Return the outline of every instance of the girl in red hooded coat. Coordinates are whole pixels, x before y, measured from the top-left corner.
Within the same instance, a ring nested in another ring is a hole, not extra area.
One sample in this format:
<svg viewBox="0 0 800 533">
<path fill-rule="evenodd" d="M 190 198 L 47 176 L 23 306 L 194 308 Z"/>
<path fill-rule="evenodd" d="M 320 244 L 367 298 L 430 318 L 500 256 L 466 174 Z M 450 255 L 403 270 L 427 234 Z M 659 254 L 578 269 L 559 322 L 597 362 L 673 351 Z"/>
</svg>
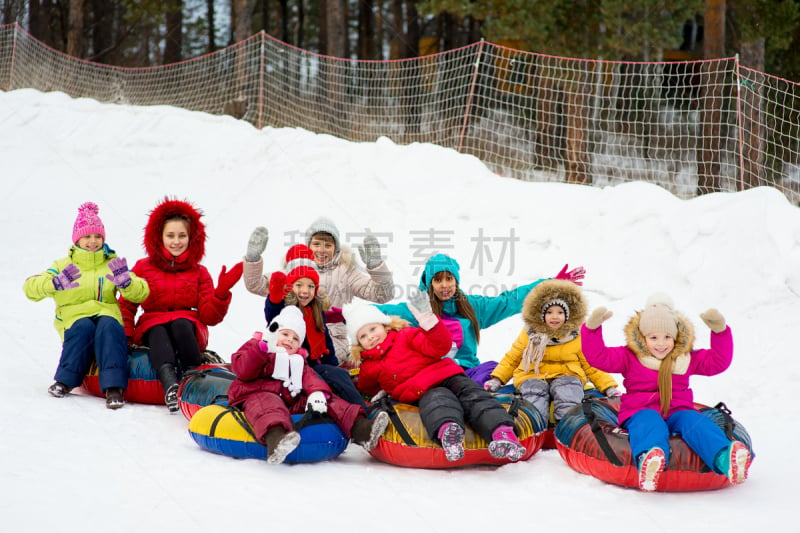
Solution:
<svg viewBox="0 0 800 533">
<path fill-rule="evenodd" d="M 228 310 L 231 299 L 230 289 L 241 277 L 243 264 L 239 263 L 229 271 L 223 266 L 219 276 L 216 290 L 208 270 L 200 262 L 205 254 L 206 231 L 199 211 L 188 202 L 165 198 L 150 214 L 145 230 L 144 245 L 147 256 L 136 263 L 132 269 L 135 274 L 148 282 L 151 294 L 141 305 L 143 312 L 134 325 L 134 321 L 140 304 L 119 298 L 126 334 L 130 342 L 148 346 L 150 361 L 165 391 L 165 403 L 171 412 L 178 411 L 178 370 L 187 371 L 203 363 L 201 353 L 208 346 L 208 327 L 221 323 Z"/>
<path fill-rule="evenodd" d="M 385 315 L 376 306 L 364 303 L 347 304 L 342 308 L 349 336 L 354 343 L 350 353 L 353 359 L 360 367 L 358 387 L 362 392 L 380 397 L 382 391 L 401 403 L 418 404 L 420 418 L 430 438 L 441 445 L 448 461 L 457 461 L 464 457 L 464 437 L 466 424 L 489 443 L 489 452 L 494 457 L 518 461 L 527 451 L 515 435 L 513 419 L 499 402 L 472 379 L 452 358 L 446 357 L 451 348 L 452 337 L 447 327 L 431 310 L 430 301 L 425 293 L 410 297 L 408 308 L 420 327 L 410 327 L 407 320 Z"/>
</svg>

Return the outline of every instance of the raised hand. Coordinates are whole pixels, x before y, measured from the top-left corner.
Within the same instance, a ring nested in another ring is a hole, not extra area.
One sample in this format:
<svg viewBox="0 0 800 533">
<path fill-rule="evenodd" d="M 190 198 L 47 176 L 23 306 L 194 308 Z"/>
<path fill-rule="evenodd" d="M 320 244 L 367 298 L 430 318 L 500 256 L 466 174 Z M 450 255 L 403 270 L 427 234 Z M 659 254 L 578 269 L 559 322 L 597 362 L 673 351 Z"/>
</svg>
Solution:
<svg viewBox="0 0 800 533">
<path fill-rule="evenodd" d="M 267 227 L 259 226 L 254 229 L 249 239 L 245 259 L 249 262 L 257 262 L 263 253 L 267 245 L 269 237 L 269 233 Z"/>
<path fill-rule="evenodd" d="M 127 263 L 125 258 L 117 257 L 108 262 L 108 266 L 112 273 L 104 276 L 116 286 L 121 289 L 127 288 L 131 283 L 131 278 Z"/>
<path fill-rule="evenodd" d="M 370 234 L 365 237 L 362 245 L 358 247 L 359 252 L 363 261 L 368 269 L 373 269 L 379 266 L 383 261 L 380 252 L 380 245 L 376 238 Z"/>
<path fill-rule="evenodd" d="M 215 290 L 215 294 L 219 299 L 226 300 L 230 295 L 230 289 L 238 282 L 242 275 L 243 271 L 243 262 L 238 262 L 232 267 L 230 271 L 226 271 L 226 266 L 223 265 L 218 279 L 217 287 Z"/>
<path fill-rule="evenodd" d="M 433 328 L 438 321 L 438 317 L 432 313 L 432 308 L 428 294 L 415 290 L 409 293 L 409 299 L 408 308 L 419 324 L 420 328 L 427 331 Z"/>
<path fill-rule="evenodd" d="M 282 302 L 291 289 L 286 282 L 286 275 L 281 271 L 276 271 L 271 274 L 269 281 L 269 300 L 273 303 L 278 303 Z"/>
<path fill-rule="evenodd" d="M 596 329 L 600 327 L 602 323 L 609 319 L 613 314 L 611 311 L 604 307 L 599 307 L 594 310 L 586 321 L 585 324 L 588 329 Z"/>
<path fill-rule="evenodd" d="M 703 321 L 713 333 L 720 333 L 726 330 L 726 320 L 717 309 L 711 308 L 700 314 L 700 316 Z"/>
<path fill-rule="evenodd" d="M 559 279 L 571 281 L 577 285 L 582 286 L 584 277 L 586 272 L 584 267 L 580 266 L 568 271 L 568 264 L 565 264 L 564 266 L 554 278 L 555 279 Z"/>
<path fill-rule="evenodd" d="M 54 287 L 57 291 L 72 289 L 80 285 L 74 281 L 81 277 L 80 269 L 74 264 L 70 263 L 57 275 L 52 280 Z"/>
</svg>

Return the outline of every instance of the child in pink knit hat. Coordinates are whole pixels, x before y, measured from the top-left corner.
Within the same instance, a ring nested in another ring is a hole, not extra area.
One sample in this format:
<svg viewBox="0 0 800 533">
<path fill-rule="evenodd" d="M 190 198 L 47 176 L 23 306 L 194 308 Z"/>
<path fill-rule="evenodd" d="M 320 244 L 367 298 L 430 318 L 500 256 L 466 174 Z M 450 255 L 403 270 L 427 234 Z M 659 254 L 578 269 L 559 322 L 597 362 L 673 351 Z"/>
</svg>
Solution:
<svg viewBox="0 0 800 533">
<path fill-rule="evenodd" d="M 105 228 L 99 216 L 99 207 L 90 201 L 80 205 L 72 232 L 72 244 L 66 257 L 56 260 L 49 269 L 26 279 L 23 287 L 27 297 L 35 302 L 51 296 L 56 304 L 55 326 L 62 339 L 62 351 L 54 382 L 48 389 L 50 395 L 61 399 L 81 383 L 93 360 L 97 361 L 100 389 L 106 393 L 106 406 L 110 409 L 118 409 L 124 405 L 123 393 L 128 382 L 127 345 L 117 294 L 121 294 L 131 300 L 141 302 L 149 295 L 148 283 L 129 272 L 125 259 L 119 256 L 105 242 Z"/>
</svg>

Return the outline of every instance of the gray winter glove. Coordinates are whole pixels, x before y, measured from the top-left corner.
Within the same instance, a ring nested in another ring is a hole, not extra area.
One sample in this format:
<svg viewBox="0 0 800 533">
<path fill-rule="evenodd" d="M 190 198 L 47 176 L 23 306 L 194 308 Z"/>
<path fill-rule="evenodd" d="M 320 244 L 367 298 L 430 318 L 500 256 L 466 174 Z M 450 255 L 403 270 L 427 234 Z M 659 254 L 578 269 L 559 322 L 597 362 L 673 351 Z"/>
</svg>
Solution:
<svg viewBox="0 0 800 533">
<path fill-rule="evenodd" d="M 253 230 L 249 239 L 245 259 L 249 262 L 257 262 L 263 253 L 267 245 L 269 236 L 268 229 L 262 226 L 259 226 Z"/>
<path fill-rule="evenodd" d="M 370 270 L 379 266 L 383 261 L 383 260 L 380 254 L 380 245 L 376 238 L 372 235 L 367 235 L 364 239 L 363 244 L 358 247 L 360 255 L 368 270 Z"/>
<path fill-rule="evenodd" d="M 428 331 L 434 327 L 438 321 L 438 317 L 433 314 L 430 299 L 427 293 L 424 293 L 414 289 L 409 295 L 409 301 L 408 306 L 409 310 L 417 321 L 419 325 L 423 330 Z"/>
<path fill-rule="evenodd" d="M 497 392 L 503 385 L 499 379 L 492 377 L 483 384 L 484 389 L 489 392 Z"/>
<path fill-rule="evenodd" d="M 611 386 L 613 387 L 608 387 L 604 392 L 605 396 L 609 398 L 613 398 L 622 396 L 622 392 L 617 389 L 618 388 Z"/>
<path fill-rule="evenodd" d="M 614 314 L 605 307 L 599 307 L 593 311 L 590 316 L 585 323 L 586 327 L 593 330 L 598 328 L 607 320 Z"/>
<path fill-rule="evenodd" d="M 724 318 L 718 310 L 711 308 L 700 314 L 700 316 L 703 321 L 713 333 L 720 333 L 726 330 L 726 322 Z"/>
</svg>

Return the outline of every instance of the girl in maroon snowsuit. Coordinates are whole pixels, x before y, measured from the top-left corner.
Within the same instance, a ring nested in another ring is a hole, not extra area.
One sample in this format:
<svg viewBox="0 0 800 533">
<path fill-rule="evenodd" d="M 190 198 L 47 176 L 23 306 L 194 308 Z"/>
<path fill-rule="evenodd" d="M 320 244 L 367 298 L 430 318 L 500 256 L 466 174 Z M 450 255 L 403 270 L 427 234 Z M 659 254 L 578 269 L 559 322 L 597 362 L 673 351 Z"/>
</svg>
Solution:
<svg viewBox="0 0 800 533">
<path fill-rule="evenodd" d="M 241 407 L 255 434 L 268 448 L 268 463 L 273 464 L 281 463 L 300 443 L 300 435 L 293 429 L 291 414 L 303 414 L 307 409 L 322 414 L 327 413 L 346 436 L 369 451 L 374 447 L 388 424 L 388 415 L 382 411 L 372 419 L 368 419 L 362 407 L 347 402 L 331 392 L 330 387 L 305 363 L 309 353 L 302 347 L 306 327 L 300 308 L 287 305 L 272 321 L 268 328 L 268 341 L 261 340 L 260 333 L 249 340 L 231 357 L 232 369 L 237 376 L 228 393 L 229 405 Z"/>
</svg>

